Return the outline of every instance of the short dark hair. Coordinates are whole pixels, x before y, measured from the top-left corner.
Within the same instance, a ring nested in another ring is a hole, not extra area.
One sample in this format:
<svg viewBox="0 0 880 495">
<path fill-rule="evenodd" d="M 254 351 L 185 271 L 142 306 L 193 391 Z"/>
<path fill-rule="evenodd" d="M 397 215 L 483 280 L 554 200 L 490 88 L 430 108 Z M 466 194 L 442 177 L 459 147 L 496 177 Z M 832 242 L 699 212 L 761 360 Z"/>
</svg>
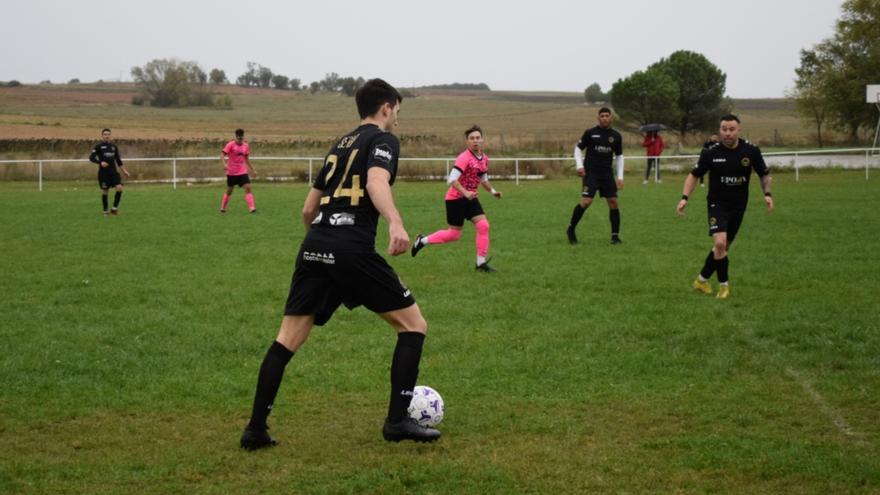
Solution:
<svg viewBox="0 0 880 495">
<path fill-rule="evenodd" d="M 740 124 L 740 119 L 735 114 L 729 113 L 720 117 L 719 122 L 728 121 L 735 121 Z"/>
<path fill-rule="evenodd" d="M 234 134 L 238 137 L 243 137 L 245 133 L 245 131 L 241 128 L 239 128 L 235 130 Z"/>
<path fill-rule="evenodd" d="M 367 80 L 357 91 L 355 97 L 359 115 L 362 119 L 376 114 L 383 105 L 387 103 L 393 107 L 398 103 L 402 102 L 403 98 L 395 88 L 385 81 L 378 78 Z"/>
<path fill-rule="evenodd" d="M 103 134 L 105 132 L 110 132 L 112 133 L 111 129 L 107 128 L 103 128 L 105 129 L 102 129 L 101 134 Z"/>
<path fill-rule="evenodd" d="M 479 132 L 482 137 L 483 133 L 483 132 L 480 126 L 476 124 L 474 124 L 464 132 L 464 136 L 467 138 L 472 132 Z"/>
<path fill-rule="evenodd" d="M 604 107 L 604 106 L 599 109 L 598 114 L 607 113 L 611 114 L 612 113 L 610 109 L 608 107 Z"/>
</svg>

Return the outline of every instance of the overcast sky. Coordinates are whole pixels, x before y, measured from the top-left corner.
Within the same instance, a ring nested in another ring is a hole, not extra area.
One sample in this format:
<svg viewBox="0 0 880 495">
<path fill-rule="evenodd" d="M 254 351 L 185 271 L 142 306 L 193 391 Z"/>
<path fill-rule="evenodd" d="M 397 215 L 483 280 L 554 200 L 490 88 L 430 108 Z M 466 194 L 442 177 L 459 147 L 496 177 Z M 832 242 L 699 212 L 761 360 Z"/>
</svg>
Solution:
<svg viewBox="0 0 880 495">
<path fill-rule="evenodd" d="M 383 77 L 393 84 L 405 87 L 454 82 L 485 82 L 495 90 L 539 90 L 580 91 L 595 81 L 605 90 L 622 78 L 681 48 L 701 53 L 726 73 L 729 97 L 780 97 L 791 87 L 801 51 L 832 35 L 835 21 L 840 15 L 841 0 L 747 0 L 719 2 L 692 0 L 670 0 L 654 3 L 633 0 L 441 1 L 320 0 L 307 2 L 256 0 L 155 0 L 136 2 L 124 0 L 31 0 L 4 2 L 0 44 L 3 48 L 0 80 L 65 82 L 74 77 L 83 81 L 131 79 L 130 68 L 160 57 L 197 61 L 203 69 L 221 68 L 232 81 L 244 71 L 247 60 L 308 83 L 334 71 L 343 76 Z"/>
</svg>

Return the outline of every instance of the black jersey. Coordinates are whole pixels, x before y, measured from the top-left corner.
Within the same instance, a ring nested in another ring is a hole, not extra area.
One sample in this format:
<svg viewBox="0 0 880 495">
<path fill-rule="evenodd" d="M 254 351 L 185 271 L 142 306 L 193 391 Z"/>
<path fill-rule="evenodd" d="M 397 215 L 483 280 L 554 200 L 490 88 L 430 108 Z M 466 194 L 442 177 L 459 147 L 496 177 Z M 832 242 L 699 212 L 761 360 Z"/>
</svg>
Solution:
<svg viewBox="0 0 880 495">
<path fill-rule="evenodd" d="M 613 157 L 622 154 L 622 138 L 620 133 L 611 127 L 605 128 L 598 125 L 594 127 L 586 130 L 578 142 L 577 147 L 582 150 L 586 150 L 584 168 L 589 171 L 612 175 Z"/>
<path fill-rule="evenodd" d="M 752 171 L 762 177 L 768 174 L 769 170 L 758 147 L 740 138 L 736 147 L 732 149 L 720 143 L 716 143 L 707 147 L 702 151 L 698 162 L 690 173 L 698 178 L 709 172 L 709 187 L 707 199 L 710 203 L 720 203 L 727 206 L 737 208 L 745 208 L 748 202 L 749 184 Z"/>
<path fill-rule="evenodd" d="M 121 166 L 123 164 L 117 145 L 110 143 L 101 142 L 95 145 L 89 157 L 90 161 L 99 165 L 102 161 L 107 163 L 111 166 L 104 170 L 116 171 L 115 165 Z"/>
<path fill-rule="evenodd" d="M 366 191 L 368 169 L 372 167 L 380 167 L 390 172 L 390 185 L 394 183 L 398 166 L 399 142 L 395 136 L 371 123 L 359 127 L 338 140 L 326 157 L 324 165 L 314 181 L 313 188 L 321 190 L 320 211 L 305 238 L 303 245 L 310 248 L 329 249 L 340 252 L 352 252 L 373 251 L 379 214 Z"/>
</svg>

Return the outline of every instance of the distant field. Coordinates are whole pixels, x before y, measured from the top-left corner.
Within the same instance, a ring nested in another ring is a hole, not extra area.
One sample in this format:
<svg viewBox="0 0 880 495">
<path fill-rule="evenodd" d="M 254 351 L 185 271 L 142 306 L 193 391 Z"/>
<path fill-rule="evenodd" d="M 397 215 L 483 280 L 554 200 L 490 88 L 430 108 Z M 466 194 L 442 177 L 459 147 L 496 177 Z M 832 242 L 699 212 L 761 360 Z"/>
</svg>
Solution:
<svg viewBox="0 0 880 495">
<path fill-rule="evenodd" d="M 266 452 L 242 453 L 236 441 L 248 417 L 258 366 L 276 332 L 302 228 L 297 216 L 308 186 L 256 184 L 257 215 L 247 215 L 241 193 L 233 197 L 229 214 L 218 214 L 221 186 L 168 187 L 133 185 L 126 189 L 120 217 L 102 218 L 96 187 L 52 182 L 43 194 L 22 183 L 0 183 L 0 220 L 3 226 L 0 290 L 0 493 L 93 495 L 125 493 L 494 494 L 674 493 L 775 494 L 880 493 L 880 262 L 876 243 L 880 181 L 866 181 L 859 171 L 812 172 L 796 184 L 790 174 L 775 177 L 776 212 L 764 214 L 757 192 L 730 256 L 733 297 L 725 302 L 691 292 L 690 285 L 707 250 L 704 190 L 697 189 L 685 218 L 675 217 L 681 175 L 656 186 L 627 185 L 621 195 L 623 245 L 609 246 L 607 208 L 603 200 L 591 206 L 580 227 L 581 246 L 568 246 L 563 233 L 579 190 L 577 179 L 495 184 L 505 198 L 483 200 L 492 226 L 493 276 L 474 272 L 473 226 L 466 225 L 462 241 L 389 260 L 418 299 L 430 325 L 419 382 L 436 387 L 447 401 L 444 437 L 435 445 L 387 444 L 380 436 L 394 336 L 381 320 L 363 309 L 339 311 L 326 327 L 318 329 L 289 365 L 270 423 L 280 445 Z M 443 184 L 403 182 L 394 187 L 410 236 L 443 227 Z M 378 246 L 385 247 L 387 227 L 381 224 Z"/>
<path fill-rule="evenodd" d="M 84 156 L 102 127 L 111 127 L 130 156 L 190 156 L 215 151 L 236 127 L 245 127 L 255 148 L 264 154 L 306 154 L 324 151 L 334 137 L 348 130 L 357 120 L 353 99 L 345 96 L 223 86 L 218 91 L 233 96 L 234 110 L 198 109 L 162 109 L 130 105 L 135 88 L 130 84 L 42 85 L 0 89 L 0 158 L 65 157 Z M 473 123 L 479 123 L 486 130 L 487 150 L 493 155 L 567 156 L 584 128 L 594 125 L 597 106 L 585 106 L 581 93 L 539 92 L 509 92 L 424 90 L 421 96 L 405 100 L 398 132 L 408 156 L 444 156 L 456 153 L 462 145 L 461 131 Z M 743 120 L 744 136 L 766 147 L 811 146 L 813 129 L 806 129 L 785 100 L 737 100 L 733 101 Z M 623 125 L 627 154 L 642 154 L 641 138 Z M 687 148 L 692 150 L 703 140 L 694 138 Z M 674 146 L 677 138 L 670 135 L 667 140 Z"/>
</svg>

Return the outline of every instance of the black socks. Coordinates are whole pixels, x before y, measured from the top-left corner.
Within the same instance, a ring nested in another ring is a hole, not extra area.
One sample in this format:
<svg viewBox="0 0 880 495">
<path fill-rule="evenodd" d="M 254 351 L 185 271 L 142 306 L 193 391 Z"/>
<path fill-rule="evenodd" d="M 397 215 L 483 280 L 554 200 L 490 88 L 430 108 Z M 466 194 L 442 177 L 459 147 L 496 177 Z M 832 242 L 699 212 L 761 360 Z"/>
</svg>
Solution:
<svg viewBox="0 0 880 495">
<path fill-rule="evenodd" d="M 121 199 L 122 193 L 122 191 L 117 191 L 115 192 L 113 208 L 115 209 L 118 208 Z M 106 210 L 106 205 L 105 208 Z"/>
<path fill-rule="evenodd" d="M 271 410 L 287 364 L 293 356 L 293 352 L 289 350 L 277 341 L 273 341 L 265 356 L 259 372 L 251 419 L 247 427 L 258 430 L 263 430 L 267 428 L 266 421 Z"/>
<path fill-rule="evenodd" d="M 575 228 L 583 216 L 585 212 L 589 205 L 585 208 L 582 208 L 578 203 L 574 208 L 570 222 L 570 226 L 572 229 Z"/>
<path fill-rule="evenodd" d="M 103 211 L 105 211 L 105 212 L 109 210 L 108 205 L 108 196 L 102 194 L 101 198 L 102 196 Z"/>
<path fill-rule="evenodd" d="M 729 264 L 727 255 L 723 258 L 715 261 L 717 269 L 718 275 L 718 283 L 727 283 L 729 279 L 728 276 L 728 270 Z"/>
<path fill-rule="evenodd" d="M 388 421 L 392 423 L 398 423 L 406 417 L 408 408 L 412 400 L 412 393 L 417 381 L 419 370 L 419 364 L 425 335 L 417 332 L 400 332 L 398 336 L 398 340 L 394 352 L 391 367 L 391 391 L 388 412 Z"/>
<path fill-rule="evenodd" d="M 716 270 L 716 261 L 714 258 L 714 254 L 711 250 L 707 256 L 700 274 L 704 279 L 709 279 Z"/>
<path fill-rule="evenodd" d="M 612 237 L 616 237 L 619 235 L 620 225 L 620 213 L 619 209 L 609 209 L 609 215 L 611 226 L 611 233 Z"/>
</svg>

